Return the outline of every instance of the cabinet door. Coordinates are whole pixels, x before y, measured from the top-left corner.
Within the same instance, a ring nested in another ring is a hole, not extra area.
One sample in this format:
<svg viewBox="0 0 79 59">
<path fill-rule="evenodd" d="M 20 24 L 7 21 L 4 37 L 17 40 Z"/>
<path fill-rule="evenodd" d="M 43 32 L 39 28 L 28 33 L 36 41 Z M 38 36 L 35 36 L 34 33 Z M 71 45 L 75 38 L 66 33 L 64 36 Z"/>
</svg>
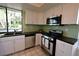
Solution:
<svg viewBox="0 0 79 59">
<path fill-rule="evenodd" d="M 40 12 L 38 13 L 37 14 L 37 24 L 46 24 L 46 19 L 44 19 L 44 13 Z"/>
<path fill-rule="evenodd" d="M 60 16 L 62 13 L 62 9 L 63 11 L 62 6 L 63 5 L 59 5 L 59 6 L 54 7 L 52 11 L 53 12 L 53 16 Z"/>
<path fill-rule="evenodd" d="M 74 46 L 65 42 L 62 43 L 64 44 L 63 47 L 65 49 L 63 49 L 65 56 L 72 56 L 72 47 Z"/>
<path fill-rule="evenodd" d="M 41 38 L 42 34 L 36 34 L 35 43 L 35 45 L 41 45 Z"/>
<path fill-rule="evenodd" d="M 60 5 L 56 6 L 44 12 L 44 17 L 43 18 L 46 25 L 46 21 L 48 17 L 59 16 L 60 16 L 61 13 L 62 15 L 62 9 L 63 11 L 62 6 L 63 5 Z"/>
<path fill-rule="evenodd" d="M 32 17 L 31 21 L 32 19 L 32 24 L 39 24 L 39 23 L 38 19 L 39 21 L 38 16 L 37 12 L 32 12 Z"/>
<path fill-rule="evenodd" d="M 62 19 L 62 24 L 76 24 L 77 18 L 78 9 L 77 8 L 75 4 L 64 4 L 62 8 L 63 8 Z"/>
<path fill-rule="evenodd" d="M 0 38 L 0 55 L 7 55 L 13 53 L 14 53 L 14 39 L 10 37 L 5 37 L 7 38 Z"/>
<path fill-rule="evenodd" d="M 65 57 L 64 52 L 62 49 L 64 49 L 63 46 L 63 42 L 62 42 L 59 40 L 57 40 L 56 43 L 56 56 L 63 56 L 64 55 Z"/>
<path fill-rule="evenodd" d="M 25 48 L 25 36 L 23 35 L 21 36 L 15 36 L 15 52 L 22 50 L 26 49 Z"/>
<path fill-rule="evenodd" d="M 72 47 L 73 45 L 67 43 L 59 40 L 57 40 L 56 47 L 56 56 L 71 56 L 72 54 Z"/>
<path fill-rule="evenodd" d="M 37 24 L 38 22 L 37 15 L 38 17 L 37 12 L 30 10 L 25 10 L 25 24 Z"/>
<path fill-rule="evenodd" d="M 25 40 L 25 44 L 26 48 L 29 48 L 35 46 L 35 41 L 34 36 L 28 36 L 30 37 L 26 37 Z"/>
<path fill-rule="evenodd" d="M 25 18 L 25 24 L 32 24 L 32 11 L 29 10 L 25 10 L 25 16 L 24 14 Z"/>
<path fill-rule="evenodd" d="M 56 50 L 57 48 L 56 53 L 55 55 L 58 56 L 65 56 L 64 51 L 63 51 L 57 47 Z"/>
</svg>

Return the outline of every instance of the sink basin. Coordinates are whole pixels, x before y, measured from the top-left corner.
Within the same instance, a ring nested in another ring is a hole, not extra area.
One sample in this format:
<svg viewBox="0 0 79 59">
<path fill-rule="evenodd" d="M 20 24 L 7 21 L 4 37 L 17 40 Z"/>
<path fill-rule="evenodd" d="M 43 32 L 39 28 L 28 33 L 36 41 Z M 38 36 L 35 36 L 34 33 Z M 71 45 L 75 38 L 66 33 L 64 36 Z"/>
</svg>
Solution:
<svg viewBox="0 0 79 59">
<path fill-rule="evenodd" d="M 13 36 L 22 35 L 22 33 L 6 33 L 5 36 Z"/>
<path fill-rule="evenodd" d="M 12 33 L 3 33 L 5 34 L 0 34 L 0 38 L 5 37 L 15 36 L 22 35 L 22 33 L 14 33 L 16 34 Z"/>
<path fill-rule="evenodd" d="M 0 34 L 0 37 L 2 37 L 6 34 Z"/>
</svg>

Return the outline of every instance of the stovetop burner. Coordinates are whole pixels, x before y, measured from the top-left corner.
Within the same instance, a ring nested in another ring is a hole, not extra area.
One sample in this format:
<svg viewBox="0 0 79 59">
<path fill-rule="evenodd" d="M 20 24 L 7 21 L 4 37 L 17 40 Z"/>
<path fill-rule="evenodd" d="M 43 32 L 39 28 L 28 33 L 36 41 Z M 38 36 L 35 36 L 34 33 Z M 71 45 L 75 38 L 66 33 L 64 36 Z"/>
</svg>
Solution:
<svg viewBox="0 0 79 59">
<path fill-rule="evenodd" d="M 49 33 L 50 37 L 57 38 L 55 39 L 62 37 L 63 35 L 63 31 L 61 30 L 50 30 Z"/>
</svg>

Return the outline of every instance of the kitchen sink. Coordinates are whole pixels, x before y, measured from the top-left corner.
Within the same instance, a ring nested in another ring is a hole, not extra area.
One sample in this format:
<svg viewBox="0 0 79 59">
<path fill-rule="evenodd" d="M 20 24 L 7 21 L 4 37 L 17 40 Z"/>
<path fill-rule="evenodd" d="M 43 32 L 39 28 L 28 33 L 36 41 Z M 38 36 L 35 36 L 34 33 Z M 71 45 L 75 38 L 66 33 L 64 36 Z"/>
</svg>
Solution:
<svg viewBox="0 0 79 59">
<path fill-rule="evenodd" d="M 0 38 L 1 37 L 5 36 L 5 34 L 0 34 Z"/>
<path fill-rule="evenodd" d="M 3 33 L 5 34 L 0 34 L 0 38 L 5 37 L 15 36 L 22 35 L 22 33 Z"/>
</svg>

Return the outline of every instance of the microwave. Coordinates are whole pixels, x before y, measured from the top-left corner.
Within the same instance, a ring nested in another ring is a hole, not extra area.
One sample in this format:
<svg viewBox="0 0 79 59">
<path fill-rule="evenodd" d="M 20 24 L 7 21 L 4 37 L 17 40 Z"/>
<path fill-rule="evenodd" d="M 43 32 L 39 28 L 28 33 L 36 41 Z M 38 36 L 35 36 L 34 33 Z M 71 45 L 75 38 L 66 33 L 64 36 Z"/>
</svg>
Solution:
<svg viewBox="0 0 79 59">
<path fill-rule="evenodd" d="M 58 16 L 56 16 L 47 18 L 47 24 L 52 25 L 61 25 L 61 19 L 62 15 Z"/>
</svg>

